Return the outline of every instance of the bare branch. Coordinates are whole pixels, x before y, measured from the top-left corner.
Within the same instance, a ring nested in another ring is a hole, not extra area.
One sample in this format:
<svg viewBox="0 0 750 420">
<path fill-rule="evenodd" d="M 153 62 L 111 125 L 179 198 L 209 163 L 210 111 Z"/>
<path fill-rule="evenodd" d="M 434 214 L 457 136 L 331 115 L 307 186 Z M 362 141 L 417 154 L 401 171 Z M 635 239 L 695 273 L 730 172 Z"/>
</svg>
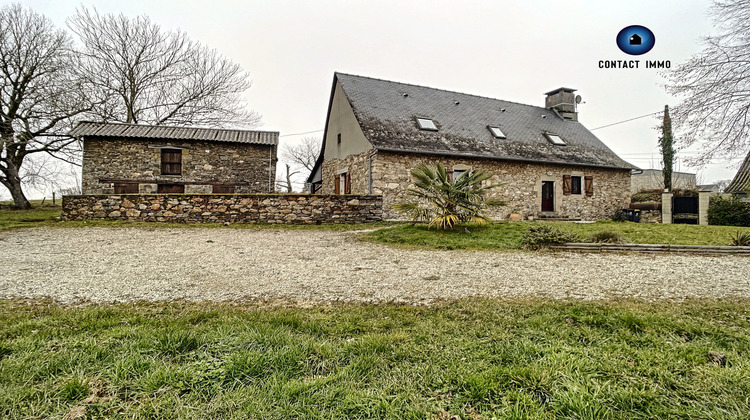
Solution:
<svg viewBox="0 0 750 420">
<path fill-rule="evenodd" d="M 732 158 L 746 154 L 750 146 L 750 0 L 716 0 L 711 10 L 719 34 L 705 38 L 703 51 L 666 74 L 668 81 L 666 88 L 669 93 L 682 98 L 682 102 L 673 110 L 672 117 L 673 123 L 678 130 L 675 142 L 683 148 L 697 144 L 703 147 L 702 153 L 688 163 L 702 165 L 715 158 Z"/>
<path fill-rule="evenodd" d="M 54 177 L 49 158 L 45 157 L 29 161 L 27 169 L 23 167 L 27 157 L 32 154 L 65 155 L 74 153 L 75 139 L 55 134 L 69 130 L 76 117 L 92 109 L 93 101 L 86 86 L 73 72 L 76 54 L 72 49 L 71 39 L 65 32 L 54 27 L 51 21 L 42 15 L 15 4 L 0 7 L 0 181 L 10 192 L 17 207 L 28 208 L 29 204 L 22 190 L 22 183 L 32 185 L 42 178 L 49 180 Z"/>
<path fill-rule="evenodd" d="M 259 125 L 261 116 L 247 109 L 241 95 L 250 87 L 249 75 L 238 65 L 221 56 L 217 52 L 189 39 L 185 33 L 178 31 L 164 31 L 146 16 L 130 18 L 123 15 L 99 14 L 96 9 L 82 7 L 68 22 L 68 26 L 79 38 L 83 46 L 83 58 L 78 72 L 100 91 L 107 101 L 97 107 L 97 113 L 102 120 L 135 123 L 186 125 L 227 126 L 252 128 Z"/>
</svg>

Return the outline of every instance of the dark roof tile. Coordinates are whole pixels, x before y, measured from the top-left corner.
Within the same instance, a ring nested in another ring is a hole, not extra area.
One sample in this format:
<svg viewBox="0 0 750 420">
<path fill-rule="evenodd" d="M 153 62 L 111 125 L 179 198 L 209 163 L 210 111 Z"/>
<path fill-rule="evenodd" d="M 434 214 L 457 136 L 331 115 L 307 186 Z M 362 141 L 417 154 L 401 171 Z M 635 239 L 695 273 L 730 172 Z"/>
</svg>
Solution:
<svg viewBox="0 0 750 420">
<path fill-rule="evenodd" d="M 223 129 L 188 127 L 179 127 L 114 123 L 81 122 L 67 134 L 74 137 L 86 136 L 164 139 L 213 141 L 273 145 L 278 145 L 279 132 Z"/>
<path fill-rule="evenodd" d="M 336 73 L 335 77 L 341 85 L 352 107 L 365 136 L 375 148 L 383 150 L 464 155 L 497 159 L 509 159 L 630 169 L 636 167 L 620 158 L 579 122 L 563 119 L 553 111 L 540 107 L 420 86 L 340 73 Z M 438 132 L 420 130 L 415 120 L 417 116 L 433 119 L 438 128 Z M 542 135 L 546 132 L 558 135 L 567 142 L 567 146 L 554 146 Z M 507 139 L 494 138 L 487 125 L 500 127 Z"/>
</svg>

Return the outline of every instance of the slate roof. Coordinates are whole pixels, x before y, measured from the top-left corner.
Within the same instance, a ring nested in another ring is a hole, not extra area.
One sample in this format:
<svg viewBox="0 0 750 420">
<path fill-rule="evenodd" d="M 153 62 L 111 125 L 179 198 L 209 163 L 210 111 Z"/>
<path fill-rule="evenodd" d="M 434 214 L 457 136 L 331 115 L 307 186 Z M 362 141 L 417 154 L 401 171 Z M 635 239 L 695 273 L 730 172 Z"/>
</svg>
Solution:
<svg viewBox="0 0 750 420">
<path fill-rule="evenodd" d="M 741 194 L 746 193 L 746 189 L 750 188 L 750 153 L 748 153 L 747 157 L 746 157 L 735 176 L 728 186 L 724 189 L 724 193 L 730 193 Z"/>
<path fill-rule="evenodd" d="M 125 138 L 143 138 L 173 140 L 193 140 L 242 143 L 268 145 L 278 145 L 279 132 L 207 128 L 163 126 L 117 123 L 81 122 L 67 134 L 74 137 L 89 136 Z"/>
<path fill-rule="evenodd" d="M 540 107 L 427 87 L 335 72 L 334 83 L 340 82 L 366 138 L 377 150 L 440 154 L 498 159 L 629 169 L 636 168 L 619 157 L 579 122 L 563 119 L 556 112 Z M 436 124 L 439 131 L 425 131 L 418 128 L 415 117 L 431 118 Z M 567 146 L 555 146 L 544 137 L 544 133 L 556 134 L 566 141 Z M 487 126 L 498 126 L 506 136 L 506 140 L 494 138 Z"/>
</svg>

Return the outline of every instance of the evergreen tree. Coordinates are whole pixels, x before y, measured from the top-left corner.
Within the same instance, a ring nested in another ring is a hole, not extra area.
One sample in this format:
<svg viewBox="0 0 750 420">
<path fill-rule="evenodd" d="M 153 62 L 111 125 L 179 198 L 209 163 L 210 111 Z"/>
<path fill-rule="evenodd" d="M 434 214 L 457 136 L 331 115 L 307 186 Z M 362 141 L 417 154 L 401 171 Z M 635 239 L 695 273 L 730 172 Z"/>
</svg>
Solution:
<svg viewBox="0 0 750 420">
<path fill-rule="evenodd" d="M 661 148 L 663 167 L 664 187 L 671 192 L 672 185 L 673 157 L 674 159 L 673 139 L 671 121 L 669 114 L 669 109 L 667 104 L 665 107 L 662 128 L 662 135 L 659 141 L 659 144 Z"/>
</svg>

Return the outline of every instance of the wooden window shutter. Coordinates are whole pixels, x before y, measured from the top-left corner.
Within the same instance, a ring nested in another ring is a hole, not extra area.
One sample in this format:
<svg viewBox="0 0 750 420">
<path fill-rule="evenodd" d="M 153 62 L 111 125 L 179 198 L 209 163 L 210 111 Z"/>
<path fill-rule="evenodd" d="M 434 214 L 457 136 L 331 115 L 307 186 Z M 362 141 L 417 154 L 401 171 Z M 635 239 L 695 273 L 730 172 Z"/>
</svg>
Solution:
<svg viewBox="0 0 750 420">
<path fill-rule="evenodd" d="M 593 177 L 591 176 L 586 176 L 584 177 L 585 189 L 585 194 L 590 197 L 593 196 Z"/>
<path fill-rule="evenodd" d="M 139 194 L 139 184 L 135 183 L 114 183 L 114 194 Z"/>
<path fill-rule="evenodd" d="M 563 194 L 565 195 L 569 195 L 571 194 L 572 186 L 571 176 L 569 175 L 563 175 Z"/>
<path fill-rule="evenodd" d="M 336 175 L 335 177 L 334 188 L 334 194 L 340 194 L 340 175 Z"/>
<path fill-rule="evenodd" d="M 235 186 L 230 184 L 229 185 L 225 184 L 214 184 L 212 187 L 212 193 L 217 194 L 233 194 L 235 191 Z"/>
<path fill-rule="evenodd" d="M 181 162 L 182 150 L 178 149 L 161 149 L 161 175 L 181 175 Z"/>
<path fill-rule="evenodd" d="M 345 194 L 351 194 L 351 174 L 347 172 L 345 175 L 345 181 L 344 179 L 345 185 L 344 195 Z"/>
</svg>

